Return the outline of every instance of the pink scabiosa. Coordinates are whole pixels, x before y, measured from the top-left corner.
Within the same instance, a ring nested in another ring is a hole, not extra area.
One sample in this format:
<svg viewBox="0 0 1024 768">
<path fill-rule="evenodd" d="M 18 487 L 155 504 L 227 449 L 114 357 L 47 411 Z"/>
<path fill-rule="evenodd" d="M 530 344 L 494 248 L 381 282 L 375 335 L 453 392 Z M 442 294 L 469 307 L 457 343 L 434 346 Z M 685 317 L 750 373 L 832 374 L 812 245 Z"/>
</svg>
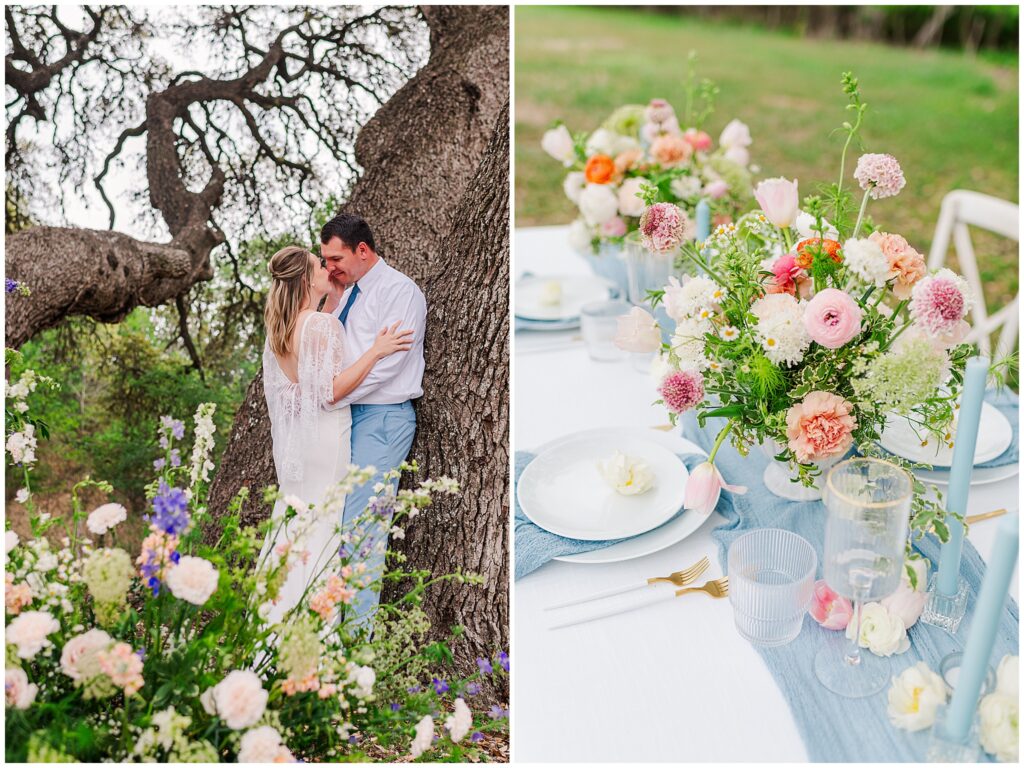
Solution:
<svg viewBox="0 0 1024 768">
<path fill-rule="evenodd" d="M 913 287 L 910 305 L 910 313 L 915 323 L 933 337 L 938 337 L 953 333 L 958 328 L 970 309 L 970 301 L 968 287 L 965 280 L 948 269 L 942 269 L 934 275 L 923 278 Z"/>
<path fill-rule="evenodd" d="M 872 199 L 881 199 L 896 196 L 906 184 L 905 177 L 898 161 L 890 154 L 865 154 L 860 157 L 853 175 L 863 190 L 869 194 Z"/>
<path fill-rule="evenodd" d="M 652 204 L 642 214 L 639 225 L 643 245 L 650 250 L 660 253 L 666 253 L 679 247 L 685 238 L 687 219 L 686 214 L 675 204 L 665 202 Z"/>
<path fill-rule="evenodd" d="M 672 373 L 665 377 L 659 389 L 661 395 L 668 410 L 673 413 L 680 414 L 694 407 L 704 399 L 703 375 L 699 371 L 691 370 L 685 370 Z"/>
</svg>

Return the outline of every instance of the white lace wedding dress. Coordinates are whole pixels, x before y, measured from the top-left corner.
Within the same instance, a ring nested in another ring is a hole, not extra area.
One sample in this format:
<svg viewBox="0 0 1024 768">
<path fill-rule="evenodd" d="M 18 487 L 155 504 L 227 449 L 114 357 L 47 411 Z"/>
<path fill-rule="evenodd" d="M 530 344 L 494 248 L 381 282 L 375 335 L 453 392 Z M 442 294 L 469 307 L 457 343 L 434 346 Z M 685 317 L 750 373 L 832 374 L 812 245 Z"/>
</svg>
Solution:
<svg viewBox="0 0 1024 768">
<path fill-rule="evenodd" d="M 274 525 L 265 541 L 260 563 L 273 556 L 269 550 L 291 540 L 292 550 L 309 552 L 306 562 L 298 561 L 290 572 L 276 603 L 269 608 L 268 621 L 277 622 L 299 601 L 309 584 L 337 554 L 340 543 L 338 531 L 345 497 L 334 495 L 331 500 L 336 513 L 325 513 L 319 508 L 330 490 L 346 477 L 351 455 L 351 410 L 348 406 L 331 411 L 325 408 L 333 395 L 333 377 L 343 369 L 342 356 L 345 330 L 334 315 L 314 312 L 301 319 L 298 334 L 298 382 L 293 382 L 285 374 L 267 343 L 263 357 L 264 387 L 271 425 L 274 463 L 282 496 L 294 496 L 315 507 L 304 520 L 293 518 L 286 527 L 280 524 L 287 506 L 281 498 L 276 503 L 273 512 Z"/>
</svg>

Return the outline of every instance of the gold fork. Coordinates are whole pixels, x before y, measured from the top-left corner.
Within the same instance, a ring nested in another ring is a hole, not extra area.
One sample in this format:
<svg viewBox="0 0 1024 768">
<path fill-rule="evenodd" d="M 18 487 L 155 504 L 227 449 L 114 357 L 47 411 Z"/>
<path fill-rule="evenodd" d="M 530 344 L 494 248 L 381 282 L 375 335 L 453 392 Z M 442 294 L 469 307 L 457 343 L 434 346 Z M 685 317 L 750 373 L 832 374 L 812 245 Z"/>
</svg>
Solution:
<svg viewBox="0 0 1024 768">
<path fill-rule="evenodd" d="M 723 577 L 719 579 L 709 581 L 698 587 L 692 587 L 680 589 L 675 592 L 675 596 L 680 596 L 686 593 L 695 592 L 705 592 L 713 598 L 723 598 L 728 596 L 729 592 L 729 581 L 728 577 Z"/>
<path fill-rule="evenodd" d="M 693 582 L 705 572 L 711 563 L 706 555 L 698 562 L 686 569 L 672 573 L 668 576 L 656 577 L 603 591 L 575 600 L 550 606 L 545 610 L 554 610 L 576 605 L 624 593 L 643 588 L 659 582 L 667 582 L 679 587 L 685 586 Z"/>
</svg>

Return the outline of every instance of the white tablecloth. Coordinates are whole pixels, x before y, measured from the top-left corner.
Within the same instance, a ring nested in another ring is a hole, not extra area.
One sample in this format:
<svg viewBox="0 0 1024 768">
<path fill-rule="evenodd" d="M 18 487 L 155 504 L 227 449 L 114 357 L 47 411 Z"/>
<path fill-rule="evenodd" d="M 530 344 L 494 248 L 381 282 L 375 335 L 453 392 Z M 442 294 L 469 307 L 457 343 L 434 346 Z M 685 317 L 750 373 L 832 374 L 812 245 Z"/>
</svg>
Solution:
<svg viewBox="0 0 1024 768">
<path fill-rule="evenodd" d="M 806 761 L 807 755 L 787 705 L 756 650 L 735 632 L 729 602 L 691 595 L 620 616 L 568 629 L 549 631 L 555 615 L 543 608 L 593 592 L 680 569 L 706 555 L 713 561 L 707 577 L 721 575 L 711 531 L 723 519 L 715 514 L 696 533 L 672 547 L 645 558 L 602 566 L 551 562 L 514 584 L 513 748 L 516 761 Z M 520 332 L 514 337 L 514 442 L 516 450 L 532 450 L 553 439 L 583 429 L 605 426 L 655 426 L 668 422 L 663 408 L 649 404 L 656 398 L 650 377 L 635 370 L 630 362 L 600 363 L 589 360 L 578 332 Z M 568 247 L 566 227 L 541 227 L 515 230 L 515 273 L 552 274 L 588 274 L 586 263 Z M 971 493 L 968 514 L 1019 506 L 1018 478 L 976 488 Z M 984 558 L 991 551 L 997 522 L 975 525 L 970 538 Z M 651 430 L 685 450 L 682 438 Z"/>
</svg>

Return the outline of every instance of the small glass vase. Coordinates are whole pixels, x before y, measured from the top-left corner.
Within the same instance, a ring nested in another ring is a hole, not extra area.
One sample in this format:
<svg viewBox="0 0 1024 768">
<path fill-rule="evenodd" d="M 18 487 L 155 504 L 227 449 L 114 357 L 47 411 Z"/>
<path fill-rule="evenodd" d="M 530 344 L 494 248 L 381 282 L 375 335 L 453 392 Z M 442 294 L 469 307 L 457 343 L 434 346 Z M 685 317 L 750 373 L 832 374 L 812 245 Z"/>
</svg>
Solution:
<svg viewBox="0 0 1024 768">
<path fill-rule="evenodd" d="M 618 294 L 617 298 L 625 299 L 628 291 L 628 273 L 624 246 L 620 243 L 604 241 L 600 244 L 596 252 L 588 248 L 583 255 L 593 273 L 598 276 L 606 279 L 613 283 Z"/>
<path fill-rule="evenodd" d="M 822 499 L 822 492 L 817 482 L 812 486 L 804 486 L 799 479 L 799 473 L 786 462 L 777 461 L 774 457 L 785 448 L 772 440 L 761 445 L 762 451 L 770 459 L 763 474 L 763 481 L 768 490 L 778 497 L 792 501 L 814 501 Z M 828 470 L 842 458 L 836 457 L 816 464 L 822 471 L 819 481 L 826 475 Z"/>
<path fill-rule="evenodd" d="M 675 274 L 675 264 L 678 255 L 676 251 L 661 253 L 652 251 L 645 247 L 641 241 L 638 230 L 625 237 L 625 259 L 627 268 L 628 284 L 627 298 L 631 304 L 651 309 L 647 297 L 649 291 L 663 289 L 668 285 L 670 277 Z"/>
</svg>

